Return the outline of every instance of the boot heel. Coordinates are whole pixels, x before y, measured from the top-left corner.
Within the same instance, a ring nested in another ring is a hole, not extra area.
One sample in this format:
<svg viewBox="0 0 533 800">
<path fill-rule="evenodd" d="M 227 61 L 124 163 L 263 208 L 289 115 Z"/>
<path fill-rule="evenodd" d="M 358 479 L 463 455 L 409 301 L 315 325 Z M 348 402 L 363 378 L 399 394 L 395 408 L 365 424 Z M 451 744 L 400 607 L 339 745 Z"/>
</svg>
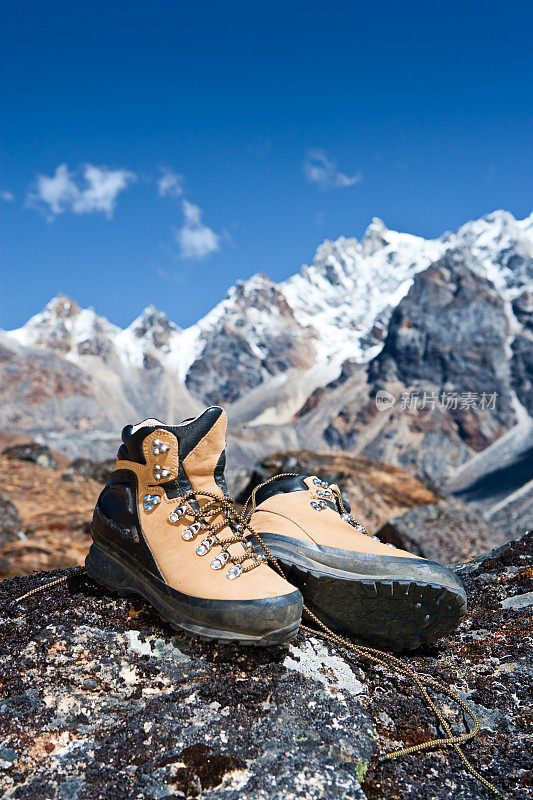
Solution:
<svg viewBox="0 0 533 800">
<path fill-rule="evenodd" d="M 134 592 L 128 572 L 120 563 L 101 550 L 93 543 L 85 560 L 85 568 L 87 573 L 94 581 L 112 591 L 117 593 L 121 596 L 126 596 Z"/>
</svg>

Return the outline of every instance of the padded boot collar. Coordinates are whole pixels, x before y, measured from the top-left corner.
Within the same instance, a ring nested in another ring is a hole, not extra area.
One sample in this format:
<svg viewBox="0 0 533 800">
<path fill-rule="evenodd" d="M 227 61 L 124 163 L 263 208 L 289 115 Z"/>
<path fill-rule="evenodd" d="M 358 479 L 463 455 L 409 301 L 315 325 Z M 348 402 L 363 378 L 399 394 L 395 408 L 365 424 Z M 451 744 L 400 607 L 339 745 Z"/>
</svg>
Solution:
<svg viewBox="0 0 533 800">
<path fill-rule="evenodd" d="M 297 491 L 308 491 L 308 487 L 305 481 L 306 475 L 297 475 L 293 476 L 282 476 L 260 487 L 256 493 L 255 498 L 256 505 L 259 505 L 267 499 L 275 495 Z"/>
<path fill-rule="evenodd" d="M 143 444 L 144 440 L 154 429 L 165 430 L 175 435 L 179 443 L 180 458 L 184 459 L 194 448 L 203 437 L 224 413 L 223 409 L 217 405 L 208 408 L 193 420 L 186 420 L 178 425 L 172 426 L 166 425 L 155 419 L 148 419 L 134 426 L 130 425 L 125 426 L 122 432 L 122 445 L 119 452 L 119 459 L 133 461 L 140 464 L 144 464 Z"/>
</svg>

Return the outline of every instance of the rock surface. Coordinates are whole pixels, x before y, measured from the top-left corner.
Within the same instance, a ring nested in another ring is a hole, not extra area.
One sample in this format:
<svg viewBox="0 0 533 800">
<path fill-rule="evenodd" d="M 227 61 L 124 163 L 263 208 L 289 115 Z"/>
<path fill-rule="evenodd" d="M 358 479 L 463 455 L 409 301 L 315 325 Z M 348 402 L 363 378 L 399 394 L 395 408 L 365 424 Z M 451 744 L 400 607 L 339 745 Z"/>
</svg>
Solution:
<svg viewBox="0 0 533 800">
<path fill-rule="evenodd" d="M 105 484 L 114 468 L 116 460 L 115 458 L 95 462 L 85 458 L 76 458 L 68 465 L 64 472 L 64 476 L 70 475 L 75 476 L 79 476 L 97 481 L 100 484 Z"/>
<path fill-rule="evenodd" d="M 423 505 L 410 509 L 403 515 L 390 520 L 378 530 L 377 534 L 381 541 L 393 544 L 417 555 L 445 564 L 461 562 L 474 557 L 478 554 L 502 543 L 509 535 L 505 536 L 503 529 L 487 521 L 481 513 L 450 496 L 432 505 Z M 524 526 L 519 535 L 525 532 Z"/>
<path fill-rule="evenodd" d="M 8 497 L 4 493 L 0 493 L 0 546 L 17 538 L 22 528 L 22 521 L 18 512 L 15 506 Z"/>
<path fill-rule="evenodd" d="M 7 448 L 2 451 L 2 455 L 10 459 L 15 460 L 28 461 L 39 465 L 43 467 L 57 467 L 58 465 L 49 448 L 45 445 L 40 445 L 34 442 L 31 443 L 14 445 Z"/>
<path fill-rule="evenodd" d="M 72 574 L 67 583 L 16 603 L 15 597 L 51 578 L 69 573 L 59 572 L 14 579 L 0 584 L 3 698 L 0 704 L 0 781 L 6 797 L 78 800 L 189 797 L 237 799 L 334 798 L 369 800 L 441 800 L 478 800 L 487 794 L 463 769 L 455 756 L 442 751 L 379 764 L 376 754 L 424 740 L 436 734 L 434 718 L 405 683 L 381 668 L 370 668 L 315 636 L 301 635 L 291 645 L 264 650 L 212 645 L 177 636 L 138 600 L 116 599 L 89 582 L 83 574 Z M 464 749 L 483 774 L 511 797 L 525 796 L 533 771 L 526 744 L 528 681 L 528 643 L 532 580 L 531 535 L 458 568 L 469 595 L 471 612 L 456 634 L 405 660 L 413 667 L 452 686 L 472 705 L 480 718 L 482 735 Z M 447 700 L 442 705 L 445 717 L 458 721 Z"/>
<path fill-rule="evenodd" d="M 37 569 L 50 569 L 81 564 L 87 552 L 90 542 L 89 526 L 95 502 L 100 490 L 100 483 L 81 475 L 68 473 L 68 459 L 51 452 L 51 457 L 54 462 L 59 459 L 61 467 L 47 466 L 27 460 L 0 455 L 1 492 L 5 501 L 10 503 L 16 516 L 1 509 L 0 531 L 12 520 L 10 536 L 0 534 L 0 577 L 10 577 L 17 574 L 25 574 Z"/>
</svg>

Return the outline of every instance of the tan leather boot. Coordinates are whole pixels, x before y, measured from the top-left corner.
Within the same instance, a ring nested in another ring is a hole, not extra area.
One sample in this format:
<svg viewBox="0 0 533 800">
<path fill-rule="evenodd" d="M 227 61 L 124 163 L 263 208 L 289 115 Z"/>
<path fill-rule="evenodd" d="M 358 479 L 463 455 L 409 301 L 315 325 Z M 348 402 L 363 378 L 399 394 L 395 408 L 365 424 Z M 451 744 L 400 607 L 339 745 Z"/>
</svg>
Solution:
<svg viewBox="0 0 533 800">
<path fill-rule="evenodd" d="M 359 636 L 377 647 L 396 650 L 411 649 L 433 641 L 454 629 L 466 613 L 466 595 L 460 580 L 446 567 L 385 544 L 368 535 L 363 527 L 352 518 L 348 504 L 342 497 L 337 486 L 327 484 L 315 476 L 279 476 L 255 489 L 250 525 L 281 566 L 288 580 L 300 589 L 310 610 L 335 631 Z"/>
<path fill-rule="evenodd" d="M 224 477 L 226 416 L 221 408 L 212 406 L 195 419 L 171 427 L 152 419 L 124 429 L 115 469 L 98 500 L 92 522 L 93 543 L 86 560 L 86 570 L 91 577 L 123 595 L 133 592 L 142 595 L 174 628 L 206 638 L 250 644 L 266 645 L 285 641 L 297 634 L 302 608 L 302 595 L 257 556 L 246 540 L 243 528 L 231 508 Z"/>
</svg>

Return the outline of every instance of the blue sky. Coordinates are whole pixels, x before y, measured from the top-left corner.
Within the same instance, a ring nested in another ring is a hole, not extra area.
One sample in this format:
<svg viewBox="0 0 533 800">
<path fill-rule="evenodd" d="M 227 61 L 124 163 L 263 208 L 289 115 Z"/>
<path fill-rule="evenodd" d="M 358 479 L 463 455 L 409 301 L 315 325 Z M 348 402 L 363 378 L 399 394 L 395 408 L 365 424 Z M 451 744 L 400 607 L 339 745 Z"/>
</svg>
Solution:
<svg viewBox="0 0 533 800">
<path fill-rule="evenodd" d="M 2 123 L 0 157 L 1 269 L 0 328 L 19 326 L 60 290 L 124 326 L 151 302 L 182 327 L 192 323 L 222 298 L 230 284 L 261 270 L 277 281 L 297 271 L 324 238 L 362 234 L 372 216 L 381 216 L 389 227 L 432 237 L 500 207 L 522 218 L 532 210 L 533 143 L 531 5 L 525 2 L 313 2 L 160 2 L 73 2 L 4 0 L 1 10 L 0 43 Z"/>
</svg>

